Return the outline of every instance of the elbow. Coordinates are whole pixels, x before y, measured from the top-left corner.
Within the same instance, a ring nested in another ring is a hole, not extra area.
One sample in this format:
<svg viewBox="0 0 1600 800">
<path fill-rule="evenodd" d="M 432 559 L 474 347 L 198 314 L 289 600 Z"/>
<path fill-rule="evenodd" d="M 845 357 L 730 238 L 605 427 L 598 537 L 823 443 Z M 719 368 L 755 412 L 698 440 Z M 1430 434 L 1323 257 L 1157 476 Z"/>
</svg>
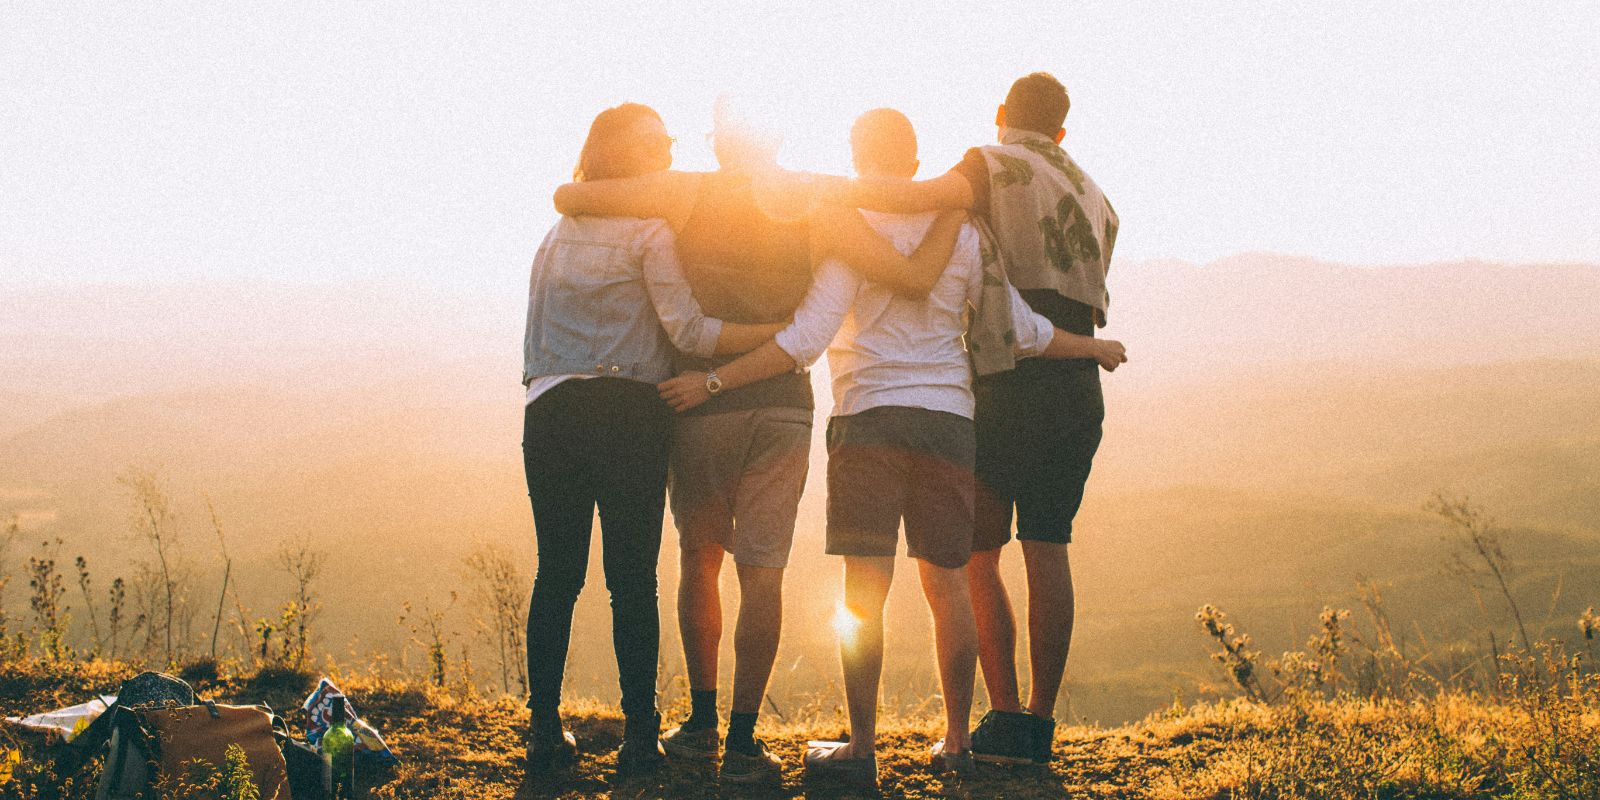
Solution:
<svg viewBox="0 0 1600 800">
<path fill-rule="evenodd" d="M 919 301 L 925 300 L 929 295 L 937 282 L 938 276 L 934 276 L 930 279 L 919 277 L 903 281 L 896 289 L 896 293 L 910 300 Z"/>
<path fill-rule="evenodd" d="M 553 198 L 553 203 L 557 213 L 567 216 L 573 215 L 575 211 L 572 205 L 571 189 L 569 185 L 562 185 L 555 190 Z"/>
<path fill-rule="evenodd" d="M 713 355 L 720 354 L 720 349 L 716 347 L 715 343 L 708 347 L 696 338 L 684 336 L 670 336 L 669 338 L 674 348 L 678 351 L 695 357 L 704 358 Z"/>
<path fill-rule="evenodd" d="M 715 332 L 697 331 L 690 326 L 678 331 L 669 331 L 668 338 L 676 350 L 682 353 L 701 358 L 722 354 L 721 339 Z"/>
</svg>

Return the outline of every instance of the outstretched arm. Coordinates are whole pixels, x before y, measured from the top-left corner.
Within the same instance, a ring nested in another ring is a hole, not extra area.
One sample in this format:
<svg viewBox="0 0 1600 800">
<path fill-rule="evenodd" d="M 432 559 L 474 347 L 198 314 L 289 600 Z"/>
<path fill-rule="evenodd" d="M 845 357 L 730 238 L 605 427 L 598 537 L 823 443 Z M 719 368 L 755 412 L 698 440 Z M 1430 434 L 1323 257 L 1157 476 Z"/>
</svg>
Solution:
<svg viewBox="0 0 1600 800">
<path fill-rule="evenodd" d="M 1093 359 L 1108 373 L 1127 361 L 1126 350 L 1121 341 L 1102 339 L 1069 333 L 1053 326 L 1049 320 L 1031 309 L 1014 286 L 1007 284 L 1015 336 L 1014 350 L 1021 357 L 1036 356 L 1049 359 Z"/>
<path fill-rule="evenodd" d="M 569 216 L 588 215 L 664 218 L 675 231 L 681 230 L 692 208 L 701 177 L 700 173 L 661 171 L 634 177 L 586 181 L 565 184 L 557 188 L 554 195 L 554 204 L 559 213 Z"/>
<path fill-rule="evenodd" d="M 730 391 L 793 370 L 797 365 L 794 359 L 786 353 L 771 339 L 764 344 L 716 370 L 722 382 L 722 391 Z M 658 385 L 659 395 L 677 412 L 687 411 L 709 400 L 711 396 L 706 386 L 707 373 L 689 370 Z"/>
<path fill-rule="evenodd" d="M 706 315 L 683 274 L 676 252 L 674 237 L 667 226 L 658 223 L 644 237 L 640 245 L 643 271 L 647 290 L 662 327 L 678 350 L 700 357 L 750 351 L 785 328 L 785 323 L 759 324 L 744 324 L 728 322 Z"/>
<path fill-rule="evenodd" d="M 971 185 L 966 177 L 953 170 L 935 178 L 925 180 L 885 177 L 865 177 L 834 182 L 827 193 L 827 201 L 844 206 L 894 213 L 914 213 L 938 210 L 971 210 L 974 205 L 974 196 Z"/>
<path fill-rule="evenodd" d="M 832 341 L 849 309 L 859 285 L 859 279 L 839 262 L 829 262 L 822 267 L 813 286 L 796 312 L 794 321 L 764 344 L 716 370 L 724 392 L 733 390 L 814 362 Z M 657 390 L 673 409 L 682 412 L 710 400 L 705 372 L 689 371 L 659 384 Z"/>
<path fill-rule="evenodd" d="M 1114 371 L 1118 366 L 1127 361 L 1126 351 L 1123 344 L 1116 340 L 1102 339 L 1074 334 L 1058 329 L 1054 329 L 1054 334 L 1049 344 L 1040 356 L 1052 359 L 1068 359 L 1093 358 L 1106 372 Z"/>
<path fill-rule="evenodd" d="M 966 216 L 964 212 L 948 212 L 941 215 L 930 228 L 917 249 L 909 258 L 903 255 L 887 240 L 876 232 L 856 210 L 824 205 L 811 219 L 811 245 L 813 261 L 818 262 L 832 258 L 842 260 L 863 277 L 883 285 L 900 295 L 913 299 L 923 299 L 937 282 L 948 264 Z"/>
</svg>

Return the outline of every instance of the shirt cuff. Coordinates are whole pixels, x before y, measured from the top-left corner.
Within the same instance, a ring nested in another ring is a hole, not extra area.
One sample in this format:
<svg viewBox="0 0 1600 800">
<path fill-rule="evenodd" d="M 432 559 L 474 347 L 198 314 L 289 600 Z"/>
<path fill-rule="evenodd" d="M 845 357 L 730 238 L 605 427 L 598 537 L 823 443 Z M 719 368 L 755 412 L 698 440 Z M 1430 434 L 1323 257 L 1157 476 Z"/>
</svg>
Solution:
<svg viewBox="0 0 1600 800">
<path fill-rule="evenodd" d="M 803 337 L 792 324 L 774 336 L 774 343 L 795 361 L 798 367 L 808 367 L 812 365 L 821 353 L 807 353 L 803 345 Z"/>
<path fill-rule="evenodd" d="M 1025 357 L 1036 357 L 1045 352 L 1055 336 L 1055 327 L 1049 320 L 1036 312 L 1030 312 L 1026 317 L 1014 321 L 1017 328 L 1018 355 Z M 1029 326 L 1033 335 L 1024 335 L 1021 330 L 1022 326 Z"/>
<path fill-rule="evenodd" d="M 722 332 L 723 322 L 720 318 L 706 317 L 703 322 L 699 336 L 692 351 L 691 355 L 701 358 L 711 358 L 714 354 Z"/>
</svg>

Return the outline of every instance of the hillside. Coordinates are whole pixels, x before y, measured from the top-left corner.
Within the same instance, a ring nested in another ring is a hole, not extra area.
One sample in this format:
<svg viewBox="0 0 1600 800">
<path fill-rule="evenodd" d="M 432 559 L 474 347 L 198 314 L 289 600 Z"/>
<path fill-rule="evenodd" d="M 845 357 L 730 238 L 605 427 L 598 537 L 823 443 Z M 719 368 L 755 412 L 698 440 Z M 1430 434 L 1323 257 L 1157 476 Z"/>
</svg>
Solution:
<svg viewBox="0 0 1600 800">
<path fill-rule="evenodd" d="M 1455 694 L 1405 701 L 1304 699 L 1270 707 L 1244 701 L 1170 708 L 1126 726 L 1059 726 L 1049 767 L 980 767 L 965 778 L 932 774 L 926 752 L 938 731 L 926 717 L 893 717 L 880 726 L 879 765 L 882 796 L 905 798 L 1150 798 L 1154 800 L 1221 800 L 1225 798 L 1496 798 L 1587 797 L 1600 790 L 1600 695 L 1590 677 L 1575 694 L 1533 692 L 1496 699 Z M 615 709 L 585 701 L 568 703 L 564 714 L 583 751 L 577 768 L 564 776 L 532 783 L 523 781 L 521 758 L 527 711 L 514 701 L 477 698 L 414 684 L 348 676 L 339 679 L 366 719 L 378 727 L 402 762 L 392 770 L 366 777 L 364 797 L 482 800 L 543 797 L 756 798 L 840 797 L 852 795 L 805 783 L 799 764 L 805 740 L 837 738 L 843 726 L 837 712 L 785 723 L 767 719 L 757 732 L 787 764 L 780 786 L 723 791 L 711 766 L 675 763 L 653 776 L 619 780 L 614 773 L 614 750 L 620 739 L 621 720 Z M 9 666 L 0 669 L 0 712 L 7 714 L 112 690 L 132 670 L 125 665 L 90 664 L 64 669 Z M 0 732 L 0 752 L 17 747 L 23 755 L 13 780 L 0 779 L 0 797 L 32 800 L 56 782 L 38 741 Z M 264 685 L 246 678 L 201 687 L 203 694 L 294 709 L 305 686 Z M 88 798 L 93 766 L 61 800 Z"/>
<path fill-rule="evenodd" d="M 1452 548 L 1423 504 L 1435 490 L 1470 495 L 1505 526 L 1517 594 L 1541 619 L 1564 620 L 1600 600 L 1595 555 L 1600 549 L 1600 332 L 1592 324 L 1600 267 L 1466 264 L 1363 268 L 1252 254 L 1205 265 L 1119 262 L 1113 273 L 1114 333 L 1128 340 L 1135 361 L 1105 380 L 1109 417 L 1074 548 L 1081 622 L 1061 714 L 1086 721 L 1131 721 L 1192 687 L 1204 664 L 1186 619 L 1201 602 L 1223 602 L 1273 648 L 1297 645 L 1325 600 L 1356 607 L 1358 579 L 1382 589 L 1402 626 L 1484 617 L 1467 585 L 1442 571 Z M 231 586 L 252 617 L 273 617 L 293 587 L 276 558 L 282 543 L 304 538 L 330 558 L 316 595 L 324 609 L 312 634 L 325 649 L 358 663 L 380 655 L 417 669 L 421 649 L 397 619 L 406 603 L 443 610 L 454 648 L 473 647 L 480 621 L 460 559 L 481 542 L 505 547 L 532 576 L 531 522 L 522 480 L 516 355 L 522 299 L 386 287 L 215 286 L 31 288 L 0 296 L 0 372 L 11 377 L 0 403 L 0 521 L 16 513 L 24 534 L 0 560 L 15 578 L 3 601 L 15 619 L 28 615 L 20 569 L 44 537 L 61 537 L 63 559 L 85 555 L 101 593 L 114 577 L 132 578 L 149 552 L 128 534 L 129 503 L 117 478 L 132 467 L 158 470 L 179 514 L 180 556 L 192 572 L 191 597 L 215 597 L 222 569 L 205 502 L 218 510 L 236 566 Z M 819 432 L 796 540 L 774 703 L 805 708 L 837 678 L 833 632 L 819 621 L 839 596 L 838 565 L 821 554 L 824 474 Z M 929 622 L 913 581 L 898 581 L 890 595 L 896 625 L 885 697 L 891 707 L 916 710 L 934 682 L 926 658 Z M 615 690 L 603 592 L 581 598 L 571 682 L 576 692 L 604 697 Z M 1486 290 L 1516 284 L 1536 313 L 1516 336 L 1485 333 Z M 660 563 L 663 619 L 675 614 L 676 538 L 669 523 Z M 664 684 L 674 692 L 682 675 L 675 626 L 664 625 Z M 245 646 L 229 612 L 222 645 Z M 67 598 L 82 637 L 85 609 L 76 591 Z M 1284 298 L 1268 305 L 1249 299 L 1260 291 Z"/>
</svg>

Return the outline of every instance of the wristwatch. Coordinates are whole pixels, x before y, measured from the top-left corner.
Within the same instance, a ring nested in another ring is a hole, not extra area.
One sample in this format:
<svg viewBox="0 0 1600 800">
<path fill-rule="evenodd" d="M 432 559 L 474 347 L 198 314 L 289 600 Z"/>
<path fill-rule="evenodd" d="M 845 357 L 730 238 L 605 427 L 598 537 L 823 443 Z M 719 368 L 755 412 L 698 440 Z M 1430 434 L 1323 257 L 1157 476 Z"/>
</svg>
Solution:
<svg viewBox="0 0 1600 800">
<path fill-rule="evenodd" d="M 723 391 L 723 382 L 714 369 L 707 371 L 705 379 L 705 387 L 709 395 L 713 397 L 717 396 Z"/>
</svg>

